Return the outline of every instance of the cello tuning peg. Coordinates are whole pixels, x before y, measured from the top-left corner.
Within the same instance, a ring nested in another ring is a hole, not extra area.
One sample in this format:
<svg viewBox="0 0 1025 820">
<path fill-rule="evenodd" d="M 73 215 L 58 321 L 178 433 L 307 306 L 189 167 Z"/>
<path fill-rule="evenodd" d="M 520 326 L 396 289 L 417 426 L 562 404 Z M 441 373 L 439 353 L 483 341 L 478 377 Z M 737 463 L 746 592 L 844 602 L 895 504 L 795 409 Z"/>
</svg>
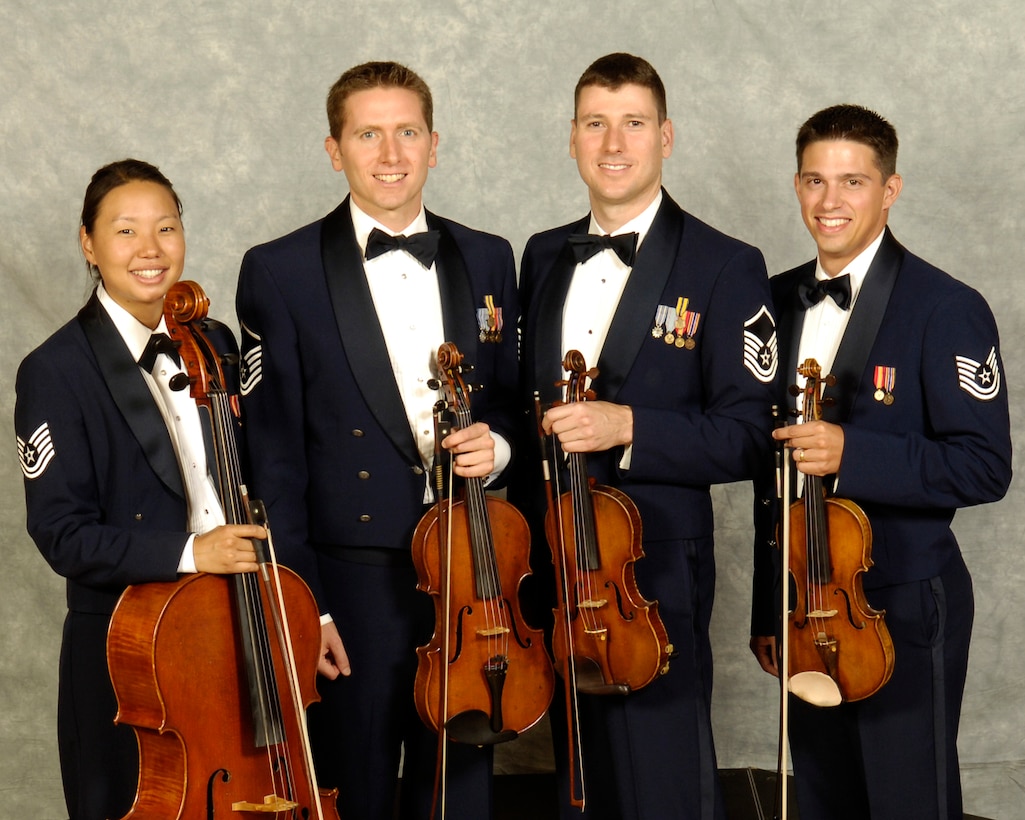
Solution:
<svg viewBox="0 0 1025 820">
<path fill-rule="evenodd" d="M 427 381 L 427 387 L 432 390 L 436 390 L 440 389 L 441 385 L 440 381 L 436 378 L 432 378 Z"/>
<path fill-rule="evenodd" d="M 466 374 L 471 373 L 475 370 L 475 366 L 471 363 L 463 363 L 459 369 L 461 373 Z"/>
<path fill-rule="evenodd" d="M 793 384 L 787 389 L 790 395 L 795 397 L 802 394 L 803 392 L 799 386 Z"/>
</svg>

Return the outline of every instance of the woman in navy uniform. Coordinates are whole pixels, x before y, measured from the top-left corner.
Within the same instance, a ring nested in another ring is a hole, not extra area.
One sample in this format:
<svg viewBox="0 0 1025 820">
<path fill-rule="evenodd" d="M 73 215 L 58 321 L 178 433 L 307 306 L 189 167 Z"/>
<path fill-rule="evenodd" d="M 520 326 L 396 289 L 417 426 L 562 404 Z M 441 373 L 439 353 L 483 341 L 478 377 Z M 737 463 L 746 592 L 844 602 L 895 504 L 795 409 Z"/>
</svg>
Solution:
<svg viewBox="0 0 1025 820">
<path fill-rule="evenodd" d="M 85 194 L 79 241 L 97 288 L 78 314 L 25 359 L 18 372 L 15 422 L 26 493 L 28 531 L 52 568 L 67 579 L 67 606 L 59 671 L 58 738 L 66 803 L 72 820 L 102 820 L 124 816 L 133 803 L 138 777 L 138 752 L 131 728 L 114 724 L 116 704 L 106 664 L 106 632 L 115 603 L 127 585 L 150 581 L 173 581 L 183 572 L 231 573 L 256 570 L 252 538 L 266 536 L 261 526 L 227 526 L 208 476 L 198 411 L 187 390 L 173 391 L 166 386 L 182 370 L 175 351 L 147 353 L 160 347 L 149 340 L 165 332 L 163 298 L 182 273 L 186 248 L 179 200 L 167 178 L 155 166 L 128 158 L 97 170 Z"/>
</svg>

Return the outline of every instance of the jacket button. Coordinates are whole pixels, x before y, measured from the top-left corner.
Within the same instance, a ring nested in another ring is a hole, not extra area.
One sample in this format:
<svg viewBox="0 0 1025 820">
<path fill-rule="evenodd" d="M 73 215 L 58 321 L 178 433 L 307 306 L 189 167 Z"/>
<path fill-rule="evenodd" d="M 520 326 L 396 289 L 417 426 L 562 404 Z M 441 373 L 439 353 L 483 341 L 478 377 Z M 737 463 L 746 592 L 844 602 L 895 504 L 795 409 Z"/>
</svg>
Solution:
<svg viewBox="0 0 1025 820">
<path fill-rule="evenodd" d="M 363 514 L 359 516 L 359 521 L 362 523 L 366 523 L 371 521 L 371 516 L 368 514 Z"/>
<path fill-rule="evenodd" d="M 357 428 L 351 431 L 351 435 L 355 437 L 363 437 L 365 432 Z"/>
<path fill-rule="evenodd" d="M 411 469 L 413 474 L 418 476 L 423 474 L 424 472 L 423 468 L 419 466 L 413 466 Z"/>
<path fill-rule="evenodd" d="M 357 477 L 362 480 L 370 479 L 370 473 L 367 471 L 360 471 L 357 473 Z"/>
</svg>

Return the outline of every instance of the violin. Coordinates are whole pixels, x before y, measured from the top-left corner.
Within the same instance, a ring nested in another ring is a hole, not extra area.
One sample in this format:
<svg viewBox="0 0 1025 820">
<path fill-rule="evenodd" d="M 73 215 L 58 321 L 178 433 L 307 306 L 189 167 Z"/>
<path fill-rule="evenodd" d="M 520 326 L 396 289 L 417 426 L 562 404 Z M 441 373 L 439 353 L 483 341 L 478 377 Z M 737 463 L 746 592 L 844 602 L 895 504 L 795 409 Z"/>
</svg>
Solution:
<svg viewBox="0 0 1025 820">
<path fill-rule="evenodd" d="M 588 475 L 585 453 L 556 454 L 541 426 L 540 399 L 534 394 L 548 506 L 545 526 L 555 568 L 557 601 L 552 647 L 557 669 L 564 678 L 570 736 L 580 742 L 574 727 L 577 693 L 622 696 L 640 689 L 668 671 L 672 645 L 658 611 L 658 601 L 647 601 L 640 593 L 635 580 L 635 562 L 644 556 L 641 544 L 642 524 L 639 512 L 630 498 L 618 489 L 597 484 Z M 599 374 L 596 368 L 588 369 L 581 353 L 575 350 L 568 352 L 562 364 L 569 378 L 556 384 L 565 387 L 566 403 L 593 400 L 596 396 L 587 384 Z M 569 489 L 562 493 L 560 461 L 568 468 Z M 570 744 L 570 767 L 580 767 L 578 775 L 582 785 L 582 765 Z M 571 794 L 572 804 L 583 807 L 582 795 Z"/>
<path fill-rule="evenodd" d="M 849 499 L 826 497 L 821 476 L 805 475 L 804 495 L 789 507 L 789 539 L 779 539 L 789 545 L 789 569 L 795 592 L 788 616 L 787 631 L 789 692 L 817 706 L 833 706 L 870 697 L 889 681 L 894 665 L 894 648 L 882 612 L 871 608 L 864 595 L 861 576 L 872 566 L 871 556 L 872 536 L 870 524 L 863 510 Z M 821 398 L 825 387 L 835 384 L 834 376 L 822 376 L 818 361 L 809 358 L 797 370 L 806 380 L 803 388 L 792 386 L 791 395 L 803 395 L 803 418 L 806 423 L 821 419 L 821 408 L 831 400 Z"/>
<path fill-rule="evenodd" d="M 138 739 L 141 769 L 136 799 L 126 818 L 304 818 L 338 820 L 335 792 L 317 787 L 305 717 L 306 706 L 316 699 L 315 677 L 320 645 L 319 611 L 311 593 L 299 576 L 275 563 L 272 540 L 256 544 L 259 572 L 231 575 L 189 574 L 176 581 L 131 585 L 119 599 L 108 630 L 108 664 L 118 703 L 116 722 L 132 726 Z M 262 503 L 250 499 L 242 480 L 237 442 L 239 397 L 227 393 L 222 364 L 226 363 L 207 337 L 209 300 L 196 282 L 180 281 L 165 296 L 164 318 L 187 370 L 190 390 L 214 442 L 212 468 L 228 524 L 255 523 L 267 526 Z"/>
<path fill-rule="evenodd" d="M 418 588 L 432 596 L 435 608 L 435 631 L 429 644 L 417 648 L 418 664 L 413 697 L 420 717 L 428 727 L 439 733 L 439 747 L 443 750 L 444 738 L 480 746 L 510 741 L 537 723 L 546 712 L 554 692 L 554 675 L 541 632 L 526 625 L 519 607 L 519 587 L 530 572 L 528 562 L 530 535 L 524 516 L 508 501 L 486 494 L 482 477 L 466 478 L 461 499 L 451 497 L 452 478 L 446 498 L 440 445 L 452 419 L 460 429 L 473 423 L 470 411 L 470 388 L 462 376 L 471 370 L 454 344 L 445 342 L 437 351 L 437 363 L 442 379 L 429 382 L 433 390 L 443 386 L 445 398 L 435 406 L 436 451 L 435 486 L 437 502 L 420 520 L 412 538 L 413 559 L 418 576 Z"/>
</svg>

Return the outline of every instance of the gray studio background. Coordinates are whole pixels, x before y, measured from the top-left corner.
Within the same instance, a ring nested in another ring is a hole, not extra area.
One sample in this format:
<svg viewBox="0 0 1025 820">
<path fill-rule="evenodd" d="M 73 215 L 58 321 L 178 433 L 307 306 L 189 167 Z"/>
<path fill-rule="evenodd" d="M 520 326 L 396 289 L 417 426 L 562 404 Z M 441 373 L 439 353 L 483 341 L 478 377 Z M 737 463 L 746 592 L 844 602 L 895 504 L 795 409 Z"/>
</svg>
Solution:
<svg viewBox="0 0 1025 820">
<path fill-rule="evenodd" d="M 793 137 L 803 119 L 824 105 L 850 100 L 876 108 L 894 123 L 903 142 L 898 165 L 906 184 L 890 222 L 902 243 L 979 289 L 989 298 L 1000 324 L 1012 419 L 1021 447 L 1025 286 L 1022 278 L 1025 9 L 1019 0 L 893 0 L 841 5 L 799 0 L 643 0 L 513 3 L 490 0 L 311 4 L 278 0 L 189 0 L 156 6 L 99 0 L 31 4 L 0 0 L 0 430 L 0 579 L 0 816 L 64 817 L 55 741 L 57 654 L 64 609 L 63 582 L 48 569 L 24 531 L 23 496 L 12 422 L 15 372 L 22 357 L 74 314 L 88 295 L 87 277 L 76 240 L 84 186 L 99 165 L 130 155 L 154 162 L 171 178 L 184 202 L 189 251 L 186 275 L 201 282 L 213 300 L 213 313 L 234 323 L 233 294 L 240 258 L 247 248 L 313 220 L 332 209 L 346 191 L 323 151 L 325 91 L 343 69 L 367 59 L 398 59 L 420 72 L 434 90 L 440 161 L 425 190 L 429 208 L 510 239 L 518 255 L 530 233 L 584 215 L 587 199 L 567 149 L 573 85 L 586 64 L 607 51 L 626 50 L 648 57 L 665 80 L 677 141 L 664 180 L 674 198 L 699 217 L 762 248 L 772 273 L 813 255 L 792 191 Z M 976 583 L 977 615 L 960 741 L 966 812 L 1003 820 L 1022 817 L 1025 770 L 1025 605 L 1022 530 L 1025 483 L 1016 480 L 1004 502 L 960 513 L 955 524 Z M 735 484 L 716 491 L 719 586 L 713 625 L 716 655 L 715 728 L 721 767 L 773 767 L 777 719 L 773 680 L 758 670 L 747 649 L 750 490 Z M 502 769 L 521 772 L 548 766 L 528 739 L 502 751 Z"/>
</svg>

